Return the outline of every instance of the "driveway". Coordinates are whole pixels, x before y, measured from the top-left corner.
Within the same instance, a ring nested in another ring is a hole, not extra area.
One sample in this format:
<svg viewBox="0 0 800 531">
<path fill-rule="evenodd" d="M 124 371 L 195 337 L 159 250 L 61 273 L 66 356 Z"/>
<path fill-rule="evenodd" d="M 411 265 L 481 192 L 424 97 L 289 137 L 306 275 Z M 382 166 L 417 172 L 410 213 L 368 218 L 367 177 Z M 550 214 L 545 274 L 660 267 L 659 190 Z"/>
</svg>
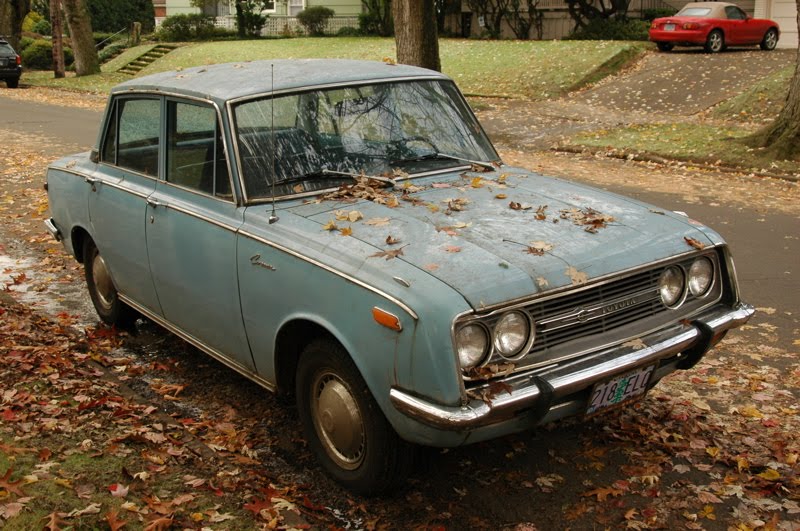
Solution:
<svg viewBox="0 0 800 531">
<path fill-rule="evenodd" d="M 566 137 L 585 130 L 661 121 L 684 122 L 698 120 L 698 114 L 729 98 L 742 92 L 754 83 L 782 68 L 793 65 L 796 59 L 796 52 L 792 50 L 777 50 L 770 52 L 747 49 L 736 49 L 713 55 L 691 49 L 668 53 L 650 53 L 628 70 L 584 90 L 569 94 L 558 100 L 535 102 L 512 100 L 484 99 L 476 102 L 481 120 L 488 133 L 497 144 L 514 149 L 547 149 Z"/>
</svg>

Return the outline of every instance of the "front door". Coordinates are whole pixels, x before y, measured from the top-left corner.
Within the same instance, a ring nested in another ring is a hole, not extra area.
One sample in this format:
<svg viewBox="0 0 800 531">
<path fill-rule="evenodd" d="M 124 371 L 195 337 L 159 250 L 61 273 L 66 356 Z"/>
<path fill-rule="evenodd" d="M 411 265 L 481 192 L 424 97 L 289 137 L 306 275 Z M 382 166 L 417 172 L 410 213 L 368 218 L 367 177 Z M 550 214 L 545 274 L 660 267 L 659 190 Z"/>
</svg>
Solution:
<svg viewBox="0 0 800 531">
<path fill-rule="evenodd" d="M 236 258 L 236 231 L 242 223 L 242 210 L 234 202 L 217 111 L 213 106 L 168 98 L 165 104 L 166 122 L 164 179 L 159 182 L 154 193 L 148 198 L 147 241 L 151 272 L 165 318 L 182 331 L 248 370 L 254 368 L 241 316 Z"/>
</svg>

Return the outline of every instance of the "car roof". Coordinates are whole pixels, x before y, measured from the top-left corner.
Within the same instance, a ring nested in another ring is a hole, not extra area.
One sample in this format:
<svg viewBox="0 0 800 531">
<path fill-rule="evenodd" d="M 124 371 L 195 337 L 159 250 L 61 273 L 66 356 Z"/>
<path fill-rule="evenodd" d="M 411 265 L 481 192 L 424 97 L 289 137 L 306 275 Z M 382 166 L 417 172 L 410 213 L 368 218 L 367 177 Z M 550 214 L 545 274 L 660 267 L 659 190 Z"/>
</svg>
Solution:
<svg viewBox="0 0 800 531">
<path fill-rule="evenodd" d="M 247 61 L 194 67 L 176 71 L 164 72 L 130 80 L 114 87 L 111 92 L 115 95 L 129 91 L 150 91 L 174 93 L 214 100 L 221 105 L 230 100 L 270 93 L 273 89 L 271 80 L 272 68 L 274 64 L 274 92 L 366 81 L 393 80 L 412 78 L 431 78 L 450 79 L 439 72 L 405 65 L 396 65 L 386 62 L 330 59 L 299 59 L 295 60 L 273 60 Z"/>
</svg>

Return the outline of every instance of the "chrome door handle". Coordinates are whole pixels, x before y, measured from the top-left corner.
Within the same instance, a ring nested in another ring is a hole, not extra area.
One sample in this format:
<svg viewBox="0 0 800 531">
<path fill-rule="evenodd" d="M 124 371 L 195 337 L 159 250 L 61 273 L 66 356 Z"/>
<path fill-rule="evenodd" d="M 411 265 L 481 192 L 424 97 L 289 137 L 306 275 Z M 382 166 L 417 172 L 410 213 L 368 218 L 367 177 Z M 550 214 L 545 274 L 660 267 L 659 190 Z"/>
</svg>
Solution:
<svg viewBox="0 0 800 531">
<path fill-rule="evenodd" d="M 99 179 L 92 177 L 88 176 L 84 176 L 84 178 L 85 182 L 89 184 L 94 185 L 99 182 Z"/>
<path fill-rule="evenodd" d="M 148 197 L 146 200 L 147 204 L 152 207 L 155 208 L 159 206 L 163 206 L 163 204 L 156 200 L 152 198 Z"/>
</svg>

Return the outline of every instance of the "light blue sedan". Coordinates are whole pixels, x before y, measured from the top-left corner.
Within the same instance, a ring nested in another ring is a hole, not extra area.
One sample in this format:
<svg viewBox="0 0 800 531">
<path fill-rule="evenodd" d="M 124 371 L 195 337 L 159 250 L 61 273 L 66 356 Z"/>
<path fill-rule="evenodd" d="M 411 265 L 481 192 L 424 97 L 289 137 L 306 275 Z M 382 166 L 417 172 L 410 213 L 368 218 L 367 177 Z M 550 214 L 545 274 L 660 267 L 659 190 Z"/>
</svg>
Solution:
<svg viewBox="0 0 800 531">
<path fill-rule="evenodd" d="M 112 90 L 95 150 L 53 162 L 46 175 L 51 211 L 47 227 L 84 266 L 90 296 L 103 322 L 124 326 L 144 315 L 269 390 L 294 393 L 307 441 L 330 476 L 357 492 L 374 493 L 396 486 L 412 465 L 415 445 L 457 446 L 525 430 L 566 416 L 594 414 L 640 398 L 667 373 L 690 368 L 731 329 L 749 320 L 754 308 L 740 301 L 731 254 L 719 234 L 687 217 L 603 191 L 504 165 L 453 82 L 439 73 L 412 67 L 360 61 L 300 60 L 215 65 L 153 75 L 125 82 Z"/>
</svg>

